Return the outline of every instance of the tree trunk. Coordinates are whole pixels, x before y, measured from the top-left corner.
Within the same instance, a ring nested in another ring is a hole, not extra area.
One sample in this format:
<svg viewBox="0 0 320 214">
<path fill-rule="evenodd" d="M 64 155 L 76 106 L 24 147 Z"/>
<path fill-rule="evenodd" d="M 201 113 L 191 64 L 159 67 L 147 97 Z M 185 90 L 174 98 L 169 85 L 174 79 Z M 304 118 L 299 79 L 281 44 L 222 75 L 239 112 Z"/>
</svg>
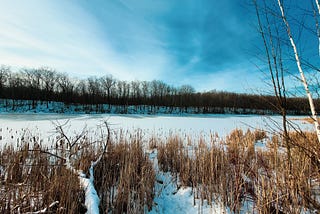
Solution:
<svg viewBox="0 0 320 214">
<path fill-rule="evenodd" d="M 312 97 L 312 96 L 309 89 L 308 84 L 301 66 L 301 62 L 298 53 L 293 37 L 292 38 L 290 27 L 288 22 L 285 16 L 283 6 L 280 0 L 278 0 L 279 9 L 280 9 L 282 17 L 282 19 L 286 27 L 288 36 L 292 47 L 294 52 L 296 62 L 299 72 L 301 76 L 301 79 L 305 89 L 309 103 L 311 112 L 312 114 L 312 119 L 314 120 L 314 124 L 315 126 L 319 144 L 320 142 L 320 126 L 317 117 L 317 115 Z M 316 0 L 317 4 L 319 7 L 318 0 Z"/>
<path fill-rule="evenodd" d="M 316 14 L 315 15 L 314 13 L 316 22 L 317 34 L 318 38 L 319 42 L 318 41 L 319 49 L 319 57 L 320 55 L 320 27 L 317 19 Z M 319 0 L 315 0 L 316 6 L 320 17 L 320 7 Z"/>
</svg>

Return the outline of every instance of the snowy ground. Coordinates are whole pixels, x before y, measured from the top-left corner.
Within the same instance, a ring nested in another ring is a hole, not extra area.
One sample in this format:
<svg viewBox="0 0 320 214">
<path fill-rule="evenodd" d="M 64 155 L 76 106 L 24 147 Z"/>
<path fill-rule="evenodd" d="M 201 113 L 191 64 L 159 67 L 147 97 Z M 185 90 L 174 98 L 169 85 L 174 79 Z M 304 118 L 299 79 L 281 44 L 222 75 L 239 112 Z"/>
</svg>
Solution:
<svg viewBox="0 0 320 214">
<path fill-rule="evenodd" d="M 208 205 L 206 202 L 203 204 L 198 200 L 194 201 L 193 193 L 191 187 L 185 187 L 177 188 L 177 179 L 168 172 L 166 173 L 159 171 L 158 166 L 156 150 L 150 152 L 149 158 L 153 161 L 154 167 L 157 173 L 156 175 L 155 194 L 154 205 L 152 209 L 149 213 L 151 214 L 164 213 L 172 213 L 176 214 L 181 213 L 185 214 L 204 213 L 228 213 L 228 210 L 218 203 L 214 202 L 212 206 Z"/>
<path fill-rule="evenodd" d="M 201 136 L 208 139 L 212 133 L 217 133 L 223 137 L 235 128 L 240 128 L 244 129 L 253 128 L 268 129 L 269 126 L 276 126 L 270 121 L 281 121 L 281 117 L 246 116 L 224 115 L 188 116 L 190 117 L 172 116 L 154 116 L 126 115 L 122 116 L 102 114 L 93 115 L 59 114 L 19 114 L 0 114 L 0 148 L 6 143 L 14 145 L 21 140 L 22 133 L 29 133 L 38 137 L 38 139 L 43 139 L 42 143 L 49 143 L 54 141 L 54 123 L 62 124 L 69 120 L 68 134 L 72 134 L 79 133 L 85 126 L 89 129 L 92 136 L 99 132 L 98 125 L 107 120 L 111 129 L 116 132 L 120 130 L 132 132 L 140 128 L 145 137 L 155 135 L 159 137 L 166 136 L 171 133 L 187 134 L 189 136 L 196 137 Z M 170 174 L 158 171 L 157 178 L 156 191 L 155 205 L 150 213 L 229 213 L 229 211 L 223 208 L 217 203 L 213 206 L 194 204 L 191 188 L 180 188 L 177 192 L 176 183 Z M 295 121 L 305 130 L 314 128 L 309 124 L 305 124 L 300 121 Z M 156 163 L 156 154 L 150 153 L 150 158 Z M 242 213 L 248 212 L 248 209 Z"/>
<path fill-rule="evenodd" d="M 38 135 L 45 141 L 51 142 L 50 136 L 54 135 L 54 123 L 58 123 L 62 124 L 69 120 L 69 134 L 78 133 L 85 127 L 92 131 L 98 130 L 98 125 L 103 123 L 103 121 L 107 121 L 110 127 L 114 131 L 121 130 L 132 132 L 140 128 L 145 136 L 157 135 L 155 136 L 167 136 L 171 133 L 176 133 L 196 137 L 201 136 L 204 138 L 209 138 L 210 134 L 217 133 L 221 138 L 237 127 L 245 130 L 249 128 L 268 129 L 275 126 L 272 121 L 277 121 L 280 125 L 281 118 L 276 116 L 270 117 L 261 116 L 217 115 L 193 116 L 152 116 L 130 115 L 125 115 L 121 116 L 104 114 L 89 115 L 65 114 L 0 114 L 0 145 L 7 143 L 17 143 L 17 137 L 23 132 L 31 132 Z M 312 130 L 312 125 L 303 123 L 300 121 L 292 121 L 299 124 L 302 129 L 308 129 Z"/>
</svg>

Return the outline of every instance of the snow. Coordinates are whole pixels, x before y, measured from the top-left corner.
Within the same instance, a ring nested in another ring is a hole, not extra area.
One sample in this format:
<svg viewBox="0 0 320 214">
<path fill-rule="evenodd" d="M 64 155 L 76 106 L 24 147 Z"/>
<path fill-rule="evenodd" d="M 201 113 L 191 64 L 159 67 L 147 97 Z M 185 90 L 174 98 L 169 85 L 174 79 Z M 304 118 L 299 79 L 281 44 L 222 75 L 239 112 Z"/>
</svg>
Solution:
<svg viewBox="0 0 320 214">
<path fill-rule="evenodd" d="M 195 116 L 161 116 L 119 115 L 99 114 L 94 115 L 72 114 L 23 114 L 1 114 L 0 121 L 0 147 L 5 142 L 12 145 L 21 142 L 21 137 L 32 136 L 36 136 L 40 143 L 52 143 L 54 140 L 55 128 L 54 123 L 58 123 L 62 124 L 69 121 L 68 129 L 66 134 L 73 135 L 80 132 L 86 126 L 93 137 L 97 130 L 97 126 L 102 124 L 106 120 L 113 132 L 118 132 L 119 130 L 133 132 L 137 130 L 142 130 L 145 137 L 146 136 L 166 137 L 172 133 L 176 133 L 182 136 L 188 136 L 196 139 L 201 136 L 204 140 L 210 140 L 211 135 L 217 133 L 220 137 L 224 137 L 236 128 L 245 129 L 252 128 L 265 129 L 270 121 L 268 117 L 253 115 L 249 116 L 233 115 L 208 115 L 199 117 Z M 312 124 L 306 124 L 295 120 L 294 122 L 299 124 L 303 130 L 313 130 Z M 280 123 L 282 117 L 273 116 L 272 119 Z"/>
<path fill-rule="evenodd" d="M 196 213 L 209 214 L 227 214 L 232 213 L 229 208 L 225 207 L 221 202 L 217 201 L 212 201 L 210 206 L 205 199 L 203 205 L 199 199 L 194 199 L 194 194 L 191 187 L 185 187 L 179 186 L 179 181 L 176 177 L 171 175 L 170 172 L 163 172 L 158 168 L 157 150 L 152 150 L 147 152 L 151 161 L 153 162 L 156 173 L 155 194 L 154 205 L 152 209 L 148 214 L 192 214 Z M 245 201 L 240 212 L 242 214 L 253 213 L 253 204 L 249 201 Z"/>
<path fill-rule="evenodd" d="M 205 203 L 202 207 L 200 201 L 196 199 L 196 203 L 194 206 L 194 199 L 191 187 L 178 187 L 178 181 L 168 172 L 165 173 L 159 170 L 156 150 L 148 151 L 150 160 L 153 162 L 156 173 L 155 194 L 154 204 L 153 209 L 148 214 L 163 214 L 167 213 L 184 214 L 184 213 L 188 214 L 199 213 L 226 213 L 225 209 L 217 203 L 213 203 L 213 205 L 211 206 Z"/>
<path fill-rule="evenodd" d="M 95 189 L 94 184 L 93 176 L 89 178 L 86 178 L 85 175 L 82 174 L 80 177 L 80 185 L 84 188 L 85 192 L 85 203 L 87 210 L 87 214 L 94 214 L 99 213 L 99 203 L 100 201 L 97 193 Z M 92 172 L 90 172 L 90 174 L 94 172 L 92 168 L 89 169 L 92 170 Z"/>
<path fill-rule="evenodd" d="M 201 206 L 201 202 L 198 200 L 196 200 L 196 204 L 194 206 L 194 199 L 191 187 L 182 187 L 177 190 L 177 183 L 174 177 L 169 173 L 158 172 L 157 176 L 156 189 L 156 197 L 154 201 L 155 205 L 149 213 L 151 214 L 168 213 L 194 214 L 192 213 L 227 213 L 227 210 L 223 206 L 216 203 L 210 206 L 206 203 Z"/>
<path fill-rule="evenodd" d="M 176 133 L 196 138 L 200 136 L 206 139 L 210 139 L 211 134 L 216 133 L 223 137 L 227 135 L 230 131 L 236 128 L 246 129 L 251 128 L 263 128 L 267 127 L 268 121 L 268 117 L 258 116 L 225 115 L 179 116 L 153 116 L 131 115 L 122 115 L 98 114 L 94 115 L 68 114 L 48 114 L 16 113 L 14 114 L 7 113 L 1 114 L 0 121 L 0 148 L 5 144 L 10 144 L 15 145 L 22 142 L 24 138 L 31 137 L 36 143 L 43 144 L 49 144 L 55 141 L 55 130 L 54 123 L 62 124 L 69 121 L 66 133 L 68 136 L 77 134 L 86 126 L 88 130 L 89 137 L 96 137 L 98 127 L 103 121 L 107 121 L 113 133 L 123 130 L 131 133 L 138 129 L 143 131 L 144 136 L 166 137 L 171 133 Z M 155 191 L 156 189 L 156 195 L 153 208 L 150 212 L 151 214 L 160 213 L 230 213 L 230 211 L 221 205 L 218 201 L 214 201 L 212 205 L 204 204 L 197 200 L 194 201 L 191 188 L 177 188 L 178 181 L 170 174 L 159 171 L 155 152 L 150 152 L 149 157 L 153 162 L 157 173 Z M 87 213 L 92 214 L 99 213 L 99 199 L 93 184 L 93 176 L 87 178 L 80 174 L 79 178 L 81 184 L 85 191 L 86 198 L 85 203 L 88 209 Z M 312 130 L 312 124 L 306 124 L 295 120 L 303 129 Z M 281 123 L 281 118 L 273 115 L 272 119 Z M 250 204 L 246 204 L 248 208 L 241 213 L 250 213 Z M 259 142 L 258 147 L 264 148 L 263 142 Z M 0 175 L 2 169 L 0 167 Z M 90 174 L 93 175 L 93 170 Z"/>
</svg>

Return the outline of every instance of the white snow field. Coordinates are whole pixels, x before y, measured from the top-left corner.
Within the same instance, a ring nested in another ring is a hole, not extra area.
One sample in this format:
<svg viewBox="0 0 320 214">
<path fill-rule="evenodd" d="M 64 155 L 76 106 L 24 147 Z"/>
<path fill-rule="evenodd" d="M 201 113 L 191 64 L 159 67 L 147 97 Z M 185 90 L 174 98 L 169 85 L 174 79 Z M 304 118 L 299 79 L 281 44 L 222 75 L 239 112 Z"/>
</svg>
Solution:
<svg viewBox="0 0 320 214">
<path fill-rule="evenodd" d="M 74 134 L 78 133 L 85 127 L 94 132 L 106 120 L 111 128 L 115 132 L 119 130 L 133 132 L 140 129 L 145 136 L 155 135 L 160 136 L 167 136 L 171 133 L 185 134 L 194 137 L 201 136 L 205 138 L 210 136 L 213 133 L 217 133 L 220 137 L 224 137 L 234 129 L 239 128 L 245 130 L 249 128 L 262 129 L 277 129 L 275 122 L 281 125 L 281 117 L 277 116 L 270 117 L 253 115 L 224 115 L 180 116 L 152 116 L 130 115 L 121 115 L 95 114 L 91 115 L 63 114 L 15 114 L 0 114 L 0 147 L 7 143 L 16 143 L 19 137 L 24 132 L 30 132 L 38 135 L 43 142 L 50 142 L 50 137 L 54 135 L 55 131 L 55 124 L 63 124 L 68 122 L 68 134 Z M 297 120 L 291 121 L 304 130 L 312 130 L 313 126 Z M 292 118 L 299 118 L 295 116 Z"/>
<path fill-rule="evenodd" d="M 275 121 L 281 123 L 281 117 L 277 116 L 268 117 L 253 115 L 224 115 L 180 116 L 162 116 L 120 115 L 97 114 L 93 115 L 59 114 L 22 114 L 16 113 L 12 114 L 4 113 L 0 115 L 0 149 L 6 144 L 10 144 L 14 145 L 20 142 L 22 136 L 28 134 L 35 137 L 43 144 L 54 142 L 55 136 L 55 124 L 64 124 L 68 122 L 66 129 L 66 135 L 74 135 L 81 132 L 84 127 L 88 128 L 90 137 L 95 137 L 99 132 L 99 125 L 107 121 L 111 129 L 115 133 L 120 130 L 131 132 L 140 129 L 146 138 L 155 135 L 158 137 L 163 137 L 167 136 L 171 133 L 176 133 L 196 138 L 200 136 L 209 140 L 212 133 L 217 133 L 220 137 L 224 137 L 235 128 L 248 129 L 277 129 Z M 224 208 L 217 203 L 212 206 L 208 206 L 205 202 L 201 207 L 199 203 L 194 204 L 191 188 L 181 188 L 177 191 L 175 180 L 170 174 L 161 172 L 157 170 L 157 180 L 161 180 L 162 184 L 156 183 L 155 189 L 156 193 L 155 204 L 150 213 L 230 213 L 230 211 Z M 302 122 L 298 120 L 294 120 L 293 122 L 300 126 L 301 129 L 308 130 L 312 130 L 314 126 Z M 150 158 L 156 166 L 157 159 L 155 153 L 150 153 Z M 250 204 L 246 204 L 243 213 L 250 213 Z M 98 200 L 92 198 L 89 200 Z M 84 180 L 82 182 L 89 182 Z"/>
</svg>

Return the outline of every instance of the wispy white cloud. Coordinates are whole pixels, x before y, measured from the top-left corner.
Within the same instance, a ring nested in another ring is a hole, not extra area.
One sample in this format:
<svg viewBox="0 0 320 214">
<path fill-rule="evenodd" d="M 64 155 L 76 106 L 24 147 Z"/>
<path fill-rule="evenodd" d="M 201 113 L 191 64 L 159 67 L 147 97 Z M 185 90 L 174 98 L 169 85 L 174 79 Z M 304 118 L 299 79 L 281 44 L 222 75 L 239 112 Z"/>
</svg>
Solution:
<svg viewBox="0 0 320 214">
<path fill-rule="evenodd" d="M 38 67 L 43 65 L 52 67 L 64 72 L 68 72 L 74 75 L 82 76 L 112 74 L 116 77 L 123 79 L 131 79 L 140 78 L 149 79 L 156 78 L 163 66 L 168 63 L 165 57 L 157 50 L 157 54 L 152 54 L 152 50 L 141 49 L 138 45 L 134 48 L 138 50 L 131 53 L 122 53 L 116 50 L 112 41 L 112 35 L 105 33 L 100 23 L 93 14 L 88 13 L 84 8 L 77 5 L 76 2 L 58 1 L 51 2 L 47 1 L 15 1 L 3 1 L 0 10 L 0 53 L 0 64 L 6 64 L 16 66 Z M 152 39 L 147 37 L 143 42 Z M 122 37 L 130 36 L 123 33 Z M 138 39 L 144 39 L 138 35 Z"/>
<path fill-rule="evenodd" d="M 247 58 L 243 49 L 252 38 L 245 14 L 241 14 L 241 10 L 233 0 L 223 1 L 201 0 L 197 2 L 191 0 L 179 1 L 169 0 L 165 1 L 133 0 L 106 1 L 100 0 L 89 1 L 81 0 L 62 0 L 48 1 L 38 0 L 20 1 L 16 0 L 10 1 L 0 0 L 0 63 L 15 66 L 27 67 L 50 66 L 62 72 L 67 72 L 74 76 L 85 76 L 111 74 L 117 78 L 127 80 L 139 79 L 144 80 L 160 79 L 172 84 L 190 84 L 199 90 L 207 90 L 216 88 L 220 90 L 243 91 L 247 88 L 246 83 L 258 77 L 252 73 L 250 65 L 246 62 Z M 245 72 L 251 72 L 249 77 Z"/>
</svg>

